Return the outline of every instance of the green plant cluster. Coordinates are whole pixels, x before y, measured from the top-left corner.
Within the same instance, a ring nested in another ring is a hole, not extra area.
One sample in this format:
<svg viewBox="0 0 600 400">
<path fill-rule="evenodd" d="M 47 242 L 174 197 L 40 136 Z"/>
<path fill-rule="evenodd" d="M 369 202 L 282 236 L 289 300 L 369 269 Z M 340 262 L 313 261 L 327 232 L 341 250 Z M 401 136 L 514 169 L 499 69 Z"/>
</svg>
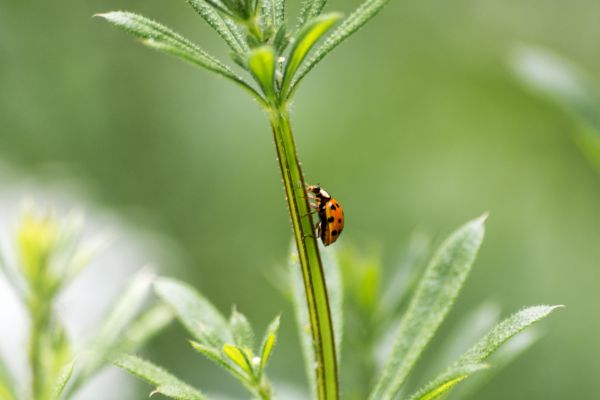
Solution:
<svg viewBox="0 0 600 400">
<path fill-rule="evenodd" d="M 173 316 L 167 306 L 160 304 L 148 307 L 145 302 L 154 277 L 149 271 L 141 270 L 132 280 L 119 298 L 115 300 L 110 312 L 98 328 L 96 336 L 81 348 L 75 349 L 55 308 L 57 299 L 61 292 L 88 264 L 102 246 L 100 241 L 81 243 L 82 218 L 72 215 L 60 220 L 52 212 L 42 212 L 32 207 L 23 216 L 15 233 L 17 260 L 13 265 L 6 256 L 0 257 L 0 266 L 14 291 L 25 306 L 30 320 L 28 345 L 29 387 L 17 387 L 15 377 L 10 373 L 16 369 L 7 364 L 0 358 L 0 397 L 4 400 L 16 400 L 26 398 L 37 400 L 52 400 L 71 397 L 93 376 L 108 364 L 116 354 L 126 351 L 134 351 L 170 323 Z"/>
</svg>

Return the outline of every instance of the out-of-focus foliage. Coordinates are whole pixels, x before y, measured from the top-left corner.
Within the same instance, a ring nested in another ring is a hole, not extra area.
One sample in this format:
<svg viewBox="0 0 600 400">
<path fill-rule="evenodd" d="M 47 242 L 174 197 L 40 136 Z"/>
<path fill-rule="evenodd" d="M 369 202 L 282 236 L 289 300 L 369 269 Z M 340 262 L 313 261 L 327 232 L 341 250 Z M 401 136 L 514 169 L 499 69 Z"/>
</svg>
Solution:
<svg viewBox="0 0 600 400">
<path fill-rule="evenodd" d="M 600 173 L 600 87 L 598 81 L 591 78 L 579 68 L 563 58 L 543 49 L 521 46 L 513 53 L 512 66 L 515 73 L 526 87 L 542 95 L 559 106 L 576 120 L 576 125 L 574 129 L 576 134 L 575 139 L 583 152 Z"/>
<path fill-rule="evenodd" d="M 74 348 L 61 316 L 56 310 L 59 294 L 89 263 L 100 246 L 80 242 L 82 219 L 73 214 L 61 220 L 51 211 L 41 211 L 31 206 L 22 217 L 15 234 L 17 254 L 14 264 L 3 253 L 0 259 L 0 268 L 25 306 L 29 319 L 29 333 L 27 348 L 23 348 L 23 353 L 27 353 L 29 387 L 19 387 L 7 371 L 17 369 L 0 361 L 1 371 L 0 390 L 6 399 L 32 398 L 42 400 L 58 400 L 71 397 L 95 374 L 109 363 L 118 352 L 135 350 L 169 323 L 173 316 L 161 305 L 144 312 L 147 295 L 154 276 L 146 271 L 140 272 L 117 300 L 94 339 L 81 348 Z"/>
</svg>

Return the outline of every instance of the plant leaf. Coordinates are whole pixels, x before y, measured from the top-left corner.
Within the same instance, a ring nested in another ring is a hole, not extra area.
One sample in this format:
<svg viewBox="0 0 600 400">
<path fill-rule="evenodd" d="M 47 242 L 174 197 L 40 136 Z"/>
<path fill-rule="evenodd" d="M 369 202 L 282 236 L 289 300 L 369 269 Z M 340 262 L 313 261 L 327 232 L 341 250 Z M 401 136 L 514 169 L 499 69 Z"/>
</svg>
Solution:
<svg viewBox="0 0 600 400">
<path fill-rule="evenodd" d="M 188 0 L 188 4 L 220 35 L 234 52 L 241 55 L 245 54 L 249 50 L 248 46 L 243 37 L 235 25 L 228 23 L 228 20 L 223 18 L 217 11 L 203 0 Z"/>
<path fill-rule="evenodd" d="M 273 48 L 270 46 L 261 46 L 250 51 L 248 58 L 248 65 L 251 73 L 265 94 L 267 98 L 274 99 L 275 94 L 274 85 L 275 57 Z"/>
<path fill-rule="evenodd" d="M 262 0 L 262 10 L 263 15 L 271 25 L 274 30 L 278 30 L 285 23 L 286 13 L 286 7 L 285 0 Z"/>
<path fill-rule="evenodd" d="M 166 53 L 174 55 L 191 63 L 209 70 L 227 78 L 240 85 L 254 96 L 259 102 L 264 103 L 262 98 L 245 80 L 234 73 L 230 68 L 214 57 L 210 55 L 196 45 L 177 33 L 162 25 L 154 21 L 142 16 L 128 12 L 118 11 L 95 15 L 106 20 L 116 26 L 142 39 L 142 43 L 147 46 Z"/>
<path fill-rule="evenodd" d="M 453 233 L 440 247 L 431 260 L 401 321 L 393 348 L 384 368 L 382 375 L 371 395 L 370 399 L 392 399 L 398 393 L 408 374 L 437 329 L 444 320 L 460 290 L 470 270 L 484 236 L 484 225 L 485 215 L 466 224 Z"/>
<path fill-rule="evenodd" d="M 302 347 L 306 372 L 310 388 L 312 394 L 311 398 L 317 398 L 316 393 L 316 384 L 314 371 L 314 367 L 316 362 L 310 328 L 308 312 L 304 291 L 305 289 L 301 269 L 299 263 L 295 244 L 291 245 L 291 256 L 290 275 L 297 326 Z M 330 247 L 326 249 L 320 245 L 320 248 L 327 286 L 335 337 L 336 353 L 339 363 L 339 358 L 341 354 L 341 347 L 343 327 L 343 291 L 341 274 L 337 260 L 337 249 Z"/>
<path fill-rule="evenodd" d="M 365 0 L 355 11 L 346 18 L 313 54 L 300 70 L 292 83 L 290 93 L 294 91 L 298 84 L 315 65 L 320 61 L 331 51 L 347 38 L 355 32 L 379 12 L 390 0 Z"/>
<path fill-rule="evenodd" d="M 341 18 L 341 14 L 337 13 L 330 13 L 314 18 L 307 23 L 298 34 L 294 40 L 290 52 L 288 61 L 285 67 L 282 85 L 282 97 L 285 97 L 294 76 L 297 70 L 309 52 L 321 37 Z"/>
<path fill-rule="evenodd" d="M 300 16 L 299 20 L 298 27 L 302 28 L 306 22 L 320 14 L 327 1 L 328 0 L 303 0 L 300 11 Z"/>
<path fill-rule="evenodd" d="M 232 313 L 229 324 L 230 326 L 234 341 L 239 347 L 243 348 L 254 349 L 254 333 L 252 328 L 246 317 L 241 313 L 234 307 Z"/>
<path fill-rule="evenodd" d="M 461 377 L 461 381 L 475 371 L 469 372 L 468 370 L 474 368 L 478 371 L 477 367 L 503 344 L 508 340 L 529 326 L 547 316 L 553 311 L 562 306 L 534 306 L 523 310 L 506 319 L 496 326 L 458 359 L 449 369 L 418 392 L 410 399 L 428 399 L 438 397 L 421 397 L 423 393 L 428 393 L 434 388 L 442 386 L 451 376 Z M 443 391 L 450 390 L 448 388 Z"/>
<path fill-rule="evenodd" d="M 561 306 L 553 306 L 541 305 L 539 306 L 533 306 L 520 311 L 503 321 L 495 327 L 460 358 L 457 362 L 458 365 L 474 364 L 483 361 L 509 339 L 529 326 L 542 319 Z"/>
<path fill-rule="evenodd" d="M 114 361 L 115 365 L 157 387 L 151 394 L 158 393 L 174 399 L 185 400 L 205 400 L 207 399 L 201 392 L 189 385 L 183 382 L 163 369 L 147 361 L 137 357 L 129 355 L 122 355 Z"/>
<path fill-rule="evenodd" d="M 263 339 L 260 351 L 261 362 L 258 376 L 260 377 L 265 368 L 268 361 L 272 352 L 272 350 L 275 345 L 280 324 L 280 316 L 277 316 L 269 325 Z"/>
<path fill-rule="evenodd" d="M 228 323 L 219 311 L 204 297 L 193 288 L 185 283 L 169 278 L 158 278 L 154 284 L 155 290 L 158 296 L 173 309 L 178 319 L 192 337 L 202 344 L 211 346 L 220 351 L 223 345 L 227 342 L 233 342 L 233 338 L 230 331 Z"/>
<path fill-rule="evenodd" d="M 452 397 L 459 399 L 465 399 L 474 394 L 504 368 L 517 358 L 534 344 L 536 343 L 540 336 L 532 327 L 516 335 L 496 351 L 490 358 L 490 363 L 493 367 L 470 378 L 452 391 Z"/>
<path fill-rule="evenodd" d="M 247 385 L 246 378 L 242 373 L 231 364 L 228 360 L 224 358 L 222 352 L 214 349 L 213 347 L 204 345 L 195 341 L 191 340 L 190 343 L 193 349 L 197 351 L 213 362 L 222 367 L 229 372 L 236 378 L 245 385 Z"/>
<path fill-rule="evenodd" d="M 64 390 L 72 375 L 74 367 L 75 359 L 64 366 L 61 371 L 58 378 L 53 396 L 53 400 L 57 400 L 61 399 Z"/>
<path fill-rule="evenodd" d="M 238 347 L 227 343 L 223 347 L 223 353 L 232 361 L 250 376 L 253 374 L 252 370 L 252 366 L 250 361 L 244 351 Z"/>
<path fill-rule="evenodd" d="M 429 384 L 410 397 L 410 400 L 432 400 L 440 398 L 441 396 L 445 394 L 457 384 L 476 372 L 489 368 L 489 366 L 485 364 L 470 364 L 452 370 L 439 377 L 434 381 Z"/>
<path fill-rule="evenodd" d="M 500 322 L 500 315 L 501 311 L 499 305 L 491 302 L 485 302 L 473 310 L 469 311 L 454 324 L 450 331 L 445 336 L 441 348 L 436 349 L 435 356 L 428 363 L 429 365 L 427 377 L 434 376 L 445 369 L 450 365 L 478 340 Z"/>
</svg>

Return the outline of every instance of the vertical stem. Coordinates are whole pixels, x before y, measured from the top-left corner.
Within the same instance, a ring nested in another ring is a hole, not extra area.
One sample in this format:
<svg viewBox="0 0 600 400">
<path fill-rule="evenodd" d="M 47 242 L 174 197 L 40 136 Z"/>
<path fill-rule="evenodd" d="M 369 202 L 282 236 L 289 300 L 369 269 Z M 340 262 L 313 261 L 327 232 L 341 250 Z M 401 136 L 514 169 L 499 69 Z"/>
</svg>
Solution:
<svg viewBox="0 0 600 400">
<path fill-rule="evenodd" d="M 333 328 L 325 279 L 317 242 L 315 235 L 308 201 L 305 190 L 305 182 L 297 155 L 288 112 L 284 105 L 270 110 L 270 115 L 276 148 L 286 194 L 303 277 L 316 362 L 317 392 L 319 400 L 335 400 L 339 399 L 338 390 L 338 377 Z"/>
<path fill-rule="evenodd" d="M 29 362 L 31 370 L 31 395 L 33 400 L 38 400 L 43 398 L 43 392 L 44 386 L 43 377 L 42 344 L 43 333 L 47 326 L 47 314 L 42 300 L 34 294 L 29 303 L 29 308 L 31 320 L 29 347 Z"/>
</svg>

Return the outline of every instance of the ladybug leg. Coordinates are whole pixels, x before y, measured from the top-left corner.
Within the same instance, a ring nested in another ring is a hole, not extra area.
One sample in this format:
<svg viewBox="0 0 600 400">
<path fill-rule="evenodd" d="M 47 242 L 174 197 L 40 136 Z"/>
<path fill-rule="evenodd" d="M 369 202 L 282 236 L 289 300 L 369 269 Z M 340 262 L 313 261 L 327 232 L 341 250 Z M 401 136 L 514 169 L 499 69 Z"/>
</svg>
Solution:
<svg viewBox="0 0 600 400">
<path fill-rule="evenodd" d="M 315 208 L 307 213 L 301 215 L 301 217 L 303 217 L 309 215 L 313 215 L 317 213 L 318 213 L 318 207 L 315 205 L 311 204 L 312 209 L 313 208 Z"/>
<path fill-rule="evenodd" d="M 318 221 L 315 225 L 315 231 L 317 235 L 317 237 L 321 237 L 321 233 L 322 227 L 321 221 Z"/>
</svg>

